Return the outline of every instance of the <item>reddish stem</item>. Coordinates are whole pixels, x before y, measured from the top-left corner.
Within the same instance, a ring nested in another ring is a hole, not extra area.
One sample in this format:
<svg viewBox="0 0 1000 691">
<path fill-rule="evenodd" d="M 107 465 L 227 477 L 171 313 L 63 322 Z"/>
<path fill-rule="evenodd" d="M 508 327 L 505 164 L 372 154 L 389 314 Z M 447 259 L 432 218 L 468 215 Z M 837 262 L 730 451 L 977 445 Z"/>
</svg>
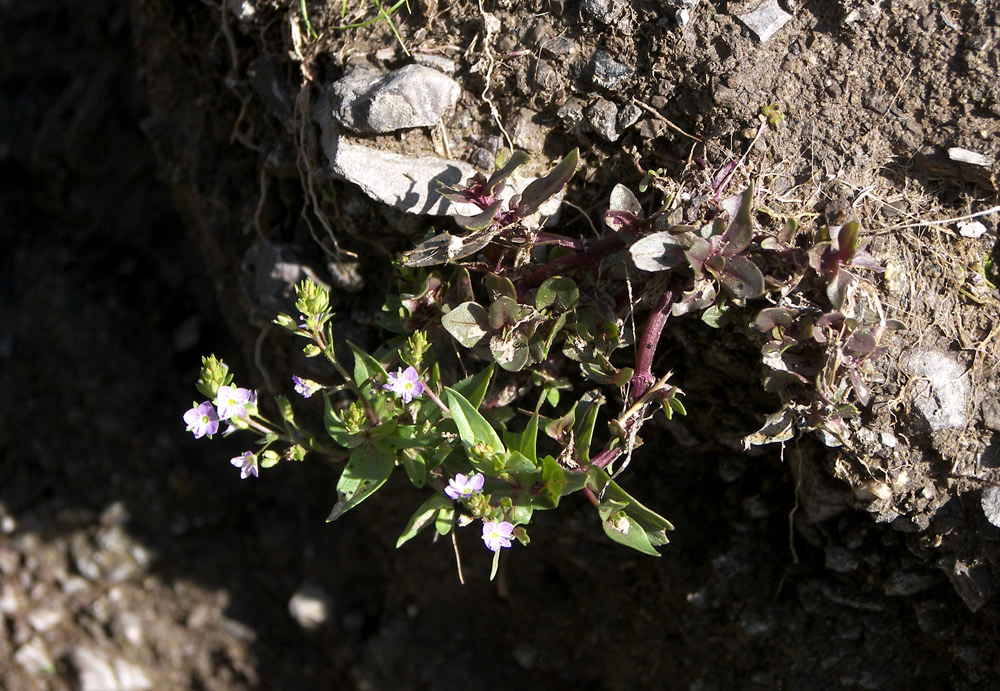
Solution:
<svg viewBox="0 0 1000 691">
<path fill-rule="evenodd" d="M 653 361 L 661 334 L 677 295 L 677 290 L 668 284 L 647 320 L 639 343 L 634 374 L 630 381 L 630 404 L 641 398 L 655 381 L 652 371 Z"/>
<path fill-rule="evenodd" d="M 572 270 L 595 263 L 608 256 L 623 249 L 625 245 L 624 241 L 617 235 L 610 235 L 587 245 L 580 251 L 562 256 L 538 268 L 521 281 L 520 285 L 521 291 L 527 291 L 539 286 L 547 279 L 552 276 L 566 273 Z"/>
</svg>

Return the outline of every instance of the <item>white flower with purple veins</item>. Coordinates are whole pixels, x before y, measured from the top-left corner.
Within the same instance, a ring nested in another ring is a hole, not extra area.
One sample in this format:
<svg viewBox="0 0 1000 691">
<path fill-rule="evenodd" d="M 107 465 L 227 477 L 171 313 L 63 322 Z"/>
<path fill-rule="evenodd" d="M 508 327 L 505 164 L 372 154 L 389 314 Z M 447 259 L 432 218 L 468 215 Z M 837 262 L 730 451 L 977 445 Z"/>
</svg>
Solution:
<svg viewBox="0 0 1000 691">
<path fill-rule="evenodd" d="M 242 418 L 247 417 L 247 408 L 253 406 L 256 402 L 256 393 L 244 388 L 225 385 L 218 387 L 215 401 L 218 412 L 218 419 L 227 420 L 231 418 Z"/>
<path fill-rule="evenodd" d="M 414 398 L 422 394 L 424 390 L 424 384 L 420 381 L 418 372 L 411 366 L 404 370 L 397 370 L 397 374 L 388 374 L 388 384 L 383 385 L 383 389 L 390 391 L 400 396 L 405 404 L 409 404 Z"/>
<path fill-rule="evenodd" d="M 468 476 L 459 473 L 453 478 L 449 480 L 449 486 L 444 491 L 449 498 L 456 500 L 467 498 L 482 491 L 485 479 L 482 474 L 474 473 Z"/>
<path fill-rule="evenodd" d="M 216 411 L 211 402 L 206 401 L 185 412 L 183 418 L 187 426 L 187 431 L 191 431 L 196 439 L 206 435 L 210 437 L 218 431 L 219 421 Z"/>
<path fill-rule="evenodd" d="M 484 522 L 482 538 L 487 548 L 495 553 L 501 548 L 507 548 L 511 547 L 511 541 L 514 537 L 513 533 L 514 527 L 512 523 L 505 521 L 500 522 L 494 521 Z"/>
<path fill-rule="evenodd" d="M 258 465 L 256 456 L 250 451 L 246 451 L 241 455 L 231 459 L 231 464 L 236 467 L 240 468 L 241 472 L 241 479 L 245 479 L 251 475 L 258 478 Z"/>
<path fill-rule="evenodd" d="M 304 398 L 309 398 L 318 391 L 322 389 L 322 385 L 312 380 L 303 378 L 293 375 L 292 378 L 295 391 Z"/>
</svg>

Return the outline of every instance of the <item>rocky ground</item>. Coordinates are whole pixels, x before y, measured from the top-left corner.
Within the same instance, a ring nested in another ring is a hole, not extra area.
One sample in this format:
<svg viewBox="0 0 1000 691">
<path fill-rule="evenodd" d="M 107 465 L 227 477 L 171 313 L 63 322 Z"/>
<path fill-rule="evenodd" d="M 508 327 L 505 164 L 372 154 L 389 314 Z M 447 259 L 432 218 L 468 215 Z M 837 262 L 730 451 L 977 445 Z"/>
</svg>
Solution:
<svg viewBox="0 0 1000 691">
<path fill-rule="evenodd" d="M 996 678 L 1000 421 L 996 313 L 997 219 L 997 195 L 1000 11 L 990 2 L 690 2 L 685 0 L 413 1 L 394 15 L 402 44 L 385 21 L 349 31 L 334 27 L 368 18 L 362 3 L 298 2 L 271 0 L 140 2 L 43 0 L 28 4 L 0 3 L 0 345 L 0 616 L 0 686 L 7 689 L 586 688 L 985 688 Z M 716 169 L 738 159 L 737 181 L 756 180 L 763 217 L 793 215 L 810 228 L 854 215 L 888 273 L 869 282 L 885 310 L 910 328 L 894 335 L 850 448 L 830 449 L 811 437 L 745 454 L 740 444 L 781 402 L 760 389 L 759 351 L 695 323 L 672 329 L 664 346 L 691 414 L 637 454 L 623 481 L 678 526 L 660 560 L 634 555 L 606 542 L 586 506 L 571 504 L 536 523 L 529 548 L 512 550 L 499 584 L 487 582 L 488 560 L 469 544 L 465 586 L 458 586 L 449 544 L 393 546 L 417 495 L 402 482 L 335 524 L 326 526 L 337 472 L 307 463 L 243 483 L 226 461 L 243 447 L 190 440 L 179 417 L 191 403 L 200 355 L 215 351 L 264 390 L 286 377 L 292 351 L 266 324 L 285 287 L 271 269 L 304 266 L 338 287 L 338 307 L 357 341 L 379 338 L 371 319 L 389 275 L 387 257 L 444 223 L 425 177 L 484 168 L 507 141 L 531 153 L 536 174 L 577 146 L 583 161 L 559 221 L 566 232 L 591 233 L 617 181 L 636 190 L 648 171 L 653 189 L 696 197 Z M 394 75 L 421 66 L 421 97 L 401 123 Z M 778 128 L 760 128 L 762 109 L 776 103 L 784 116 Z M 378 160 L 379 177 L 354 162 Z"/>
</svg>

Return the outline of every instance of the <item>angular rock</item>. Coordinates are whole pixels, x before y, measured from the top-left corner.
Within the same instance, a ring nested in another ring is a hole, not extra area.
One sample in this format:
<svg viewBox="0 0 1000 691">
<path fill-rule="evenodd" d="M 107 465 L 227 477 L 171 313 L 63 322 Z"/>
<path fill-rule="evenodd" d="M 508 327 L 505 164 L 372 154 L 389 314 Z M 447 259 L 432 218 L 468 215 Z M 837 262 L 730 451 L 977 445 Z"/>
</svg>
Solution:
<svg viewBox="0 0 1000 691">
<path fill-rule="evenodd" d="M 457 103 L 462 88 L 453 79 L 433 68 L 414 64 L 384 74 L 369 65 L 358 65 L 331 87 L 334 99 L 333 116 L 345 127 L 359 133 L 386 133 L 399 130 L 433 126 L 439 121 L 445 110 Z"/>
<path fill-rule="evenodd" d="M 626 6 L 625 0 L 583 0 L 581 7 L 584 13 L 605 24 L 614 24 L 622 15 Z"/>
<path fill-rule="evenodd" d="M 440 216 L 461 214 L 470 215 L 480 212 L 473 204 L 458 204 L 450 202 L 439 194 L 439 182 L 451 186 L 460 186 L 478 171 L 468 163 L 431 156 L 411 157 L 389 151 L 352 143 L 343 136 L 328 108 L 320 104 L 312 114 L 321 127 L 321 143 L 334 175 L 358 186 L 370 198 L 407 213 Z M 539 207 L 539 224 L 543 225 L 557 221 L 564 192 L 560 193 Z M 505 200 L 522 191 L 536 178 L 515 175 L 509 178 L 500 198 Z"/>
<path fill-rule="evenodd" d="M 767 41 L 784 25 L 794 17 L 782 9 L 777 0 L 765 0 L 751 11 L 736 15 L 738 20 L 754 33 L 762 44 Z"/>
<path fill-rule="evenodd" d="M 123 659 L 112 658 L 102 651 L 90 648 L 77 648 L 72 651 L 70 658 L 77 674 L 80 691 L 142 691 L 153 688 L 153 684 L 143 669 Z"/>
<path fill-rule="evenodd" d="M 624 85 L 626 81 L 634 75 L 634 70 L 627 65 L 614 59 L 607 51 L 597 50 L 592 57 L 590 65 L 592 80 L 595 85 L 611 90 L 615 90 Z"/>
<path fill-rule="evenodd" d="M 908 360 L 907 369 L 911 375 L 920 379 L 916 384 L 913 400 L 916 408 L 933 432 L 954 428 L 965 428 L 968 422 L 966 411 L 969 395 L 969 384 L 965 373 L 966 367 L 950 354 L 933 349 L 914 353 Z"/>
<path fill-rule="evenodd" d="M 585 114 L 589 124 L 594 131 L 603 138 L 610 142 L 614 142 L 621 136 L 617 128 L 618 116 L 618 108 L 614 103 L 599 97 L 595 102 L 588 107 Z"/>
<path fill-rule="evenodd" d="M 1000 528 L 1000 486 L 991 486 L 984 489 L 981 499 L 981 506 L 988 521 L 993 525 Z"/>
</svg>

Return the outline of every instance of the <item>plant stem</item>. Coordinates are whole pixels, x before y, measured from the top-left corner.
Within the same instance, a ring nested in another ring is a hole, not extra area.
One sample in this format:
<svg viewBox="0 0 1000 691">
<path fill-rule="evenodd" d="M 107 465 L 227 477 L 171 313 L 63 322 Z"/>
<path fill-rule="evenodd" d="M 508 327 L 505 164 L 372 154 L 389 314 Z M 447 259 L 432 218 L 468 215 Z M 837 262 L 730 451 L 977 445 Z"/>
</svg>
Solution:
<svg viewBox="0 0 1000 691">
<path fill-rule="evenodd" d="M 547 279 L 552 276 L 561 274 L 588 265 L 594 264 L 624 248 L 625 244 L 624 240 L 617 235 L 610 235 L 585 246 L 575 253 L 564 255 L 551 261 L 535 270 L 521 281 L 521 289 L 525 291 L 538 287 Z"/>
<path fill-rule="evenodd" d="M 677 295 L 677 289 L 668 284 L 647 320 L 639 343 L 634 374 L 630 382 L 631 387 L 629 399 L 632 404 L 642 397 L 656 380 L 652 373 L 652 365 L 659 339 Z"/>
</svg>

